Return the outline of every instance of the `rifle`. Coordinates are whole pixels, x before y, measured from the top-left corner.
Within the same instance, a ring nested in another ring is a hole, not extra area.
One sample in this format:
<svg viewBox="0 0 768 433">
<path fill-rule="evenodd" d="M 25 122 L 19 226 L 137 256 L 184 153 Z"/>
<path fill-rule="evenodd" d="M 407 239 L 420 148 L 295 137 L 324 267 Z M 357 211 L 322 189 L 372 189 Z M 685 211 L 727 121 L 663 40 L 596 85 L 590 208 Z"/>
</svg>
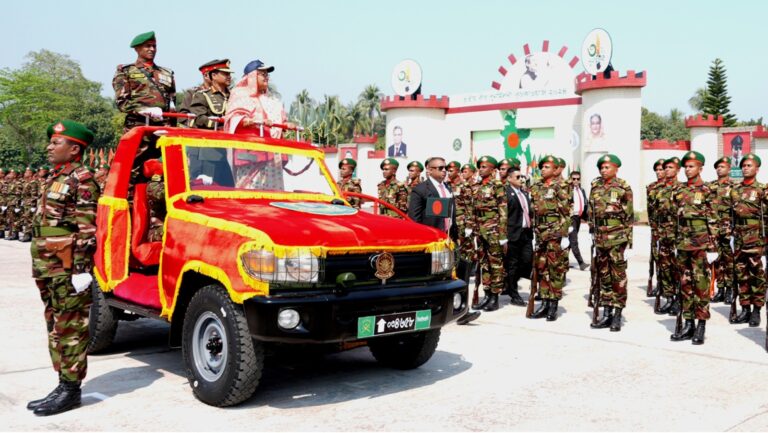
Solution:
<svg viewBox="0 0 768 433">
<path fill-rule="evenodd" d="M 654 264 L 655 260 L 654 259 L 654 237 L 652 234 L 651 239 L 650 255 L 649 264 L 649 271 L 647 287 L 646 296 L 650 298 L 653 294 L 653 286 Z"/>
<path fill-rule="evenodd" d="M 680 334 L 682 327 L 683 306 L 682 305 L 682 273 L 686 272 L 677 259 L 677 255 L 675 255 L 674 262 L 677 287 L 676 296 L 679 303 L 678 313 L 676 319 L 675 334 Z M 675 233 L 675 242 L 677 244 L 679 232 L 680 211 L 678 209 L 677 214 Z M 690 272 L 690 266 L 688 266 L 688 272 Z M 673 299 L 673 307 L 675 301 Z"/>
<path fill-rule="evenodd" d="M 538 244 L 537 246 L 538 237 L 536 237 L 534 244 L 532 265 L 532 274 L 531 278 L 530 291 L 528 301 L 526 308 L 526 318 L 531 318 L 533 312 L 535 301 L 535 296 L 537 292 L 538 286 L 537 258 Z M 534 227 L 538 227 L 538 223 L 536 214 L 534 212 Z"/>
<path fill-rule="evenodd" d="M 588 298 L 588 307 L 592 307 L 592 323 L 596 325 L 599 313 L 599 299 L 601 286 L 600 281 L 600 274 L 597 268 L 596 249 L 596 242 L 598 233 L 596 213 L 594 202 L 590 201 L 592 225 L 591 235 L 592 239 L 592 245 L 591 250 L 592 254 L 591 263 L 591 281 L 590 292 Z"/>
</svg>

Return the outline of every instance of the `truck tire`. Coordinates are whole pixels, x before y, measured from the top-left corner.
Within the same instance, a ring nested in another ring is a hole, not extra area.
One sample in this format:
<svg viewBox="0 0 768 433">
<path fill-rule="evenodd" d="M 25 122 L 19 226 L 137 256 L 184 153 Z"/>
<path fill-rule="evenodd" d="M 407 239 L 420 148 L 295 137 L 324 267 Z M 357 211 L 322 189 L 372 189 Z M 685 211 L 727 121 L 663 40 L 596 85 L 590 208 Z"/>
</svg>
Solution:
<svg viewBox="0 0 768 433">
<path fill-rule="evenodd" d="M 218 284 L 202 287 L 191 299 L 184 318 L 182 333 L 182 353 L 189 382 L 194 394 L 200 401 L 213 406 L 222 407 L 236 405 L 250 398 L 257 388 L 264 366 L 264 349 L 262 344 L 253 340 L 250 335 L 242 309 L 232 302 L 226 290 Z"/>
<path fill-rule="evenodd" d="M 116 334 L 119 321 L 115 310 L 106 303 L 106 298 L 95 279 L 91 287 L 93 303 L 90 308 L 89 319 L 89 334 L 90 338 L 87 350 L 87 354 L 95 354 L 105 350 L 113 343 Z"/>
<path fill-rule="evenodd" d="M 369 349 L 376 360 L 383 365 L 396 369 L 407 370 L 416 368 L 427 362 L 433 355 L 438 345 L 440 334 L 440 328 L 427 331 L 374 338 L 368 341 Z"/>
</svg>

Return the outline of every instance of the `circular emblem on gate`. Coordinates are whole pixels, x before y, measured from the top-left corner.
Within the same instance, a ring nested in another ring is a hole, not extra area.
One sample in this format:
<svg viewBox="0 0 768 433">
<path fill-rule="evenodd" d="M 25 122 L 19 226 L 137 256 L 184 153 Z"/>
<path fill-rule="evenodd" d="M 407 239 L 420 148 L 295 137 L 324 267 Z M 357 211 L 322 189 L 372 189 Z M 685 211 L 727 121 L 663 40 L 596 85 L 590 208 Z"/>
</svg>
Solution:
<svg viewBox="0 0 768 433">
<path fill-rule="evenodd" d="M 460 139 L 456 138 L 453 142 L 452 146 L 454 151 L 458 151 L 461 149 L 462 145 L 462 143 Z"/>
<path fill-rule="evenodd" d="M 394 257 L 388 251 L 383 253 L 379 254 L 372 257 L 372 261 L 374 265 L 376 270 L 375 277 L 381 279 L 382 283 L 386 283 L 386 280 L 394 276 Z"/>
</svg>

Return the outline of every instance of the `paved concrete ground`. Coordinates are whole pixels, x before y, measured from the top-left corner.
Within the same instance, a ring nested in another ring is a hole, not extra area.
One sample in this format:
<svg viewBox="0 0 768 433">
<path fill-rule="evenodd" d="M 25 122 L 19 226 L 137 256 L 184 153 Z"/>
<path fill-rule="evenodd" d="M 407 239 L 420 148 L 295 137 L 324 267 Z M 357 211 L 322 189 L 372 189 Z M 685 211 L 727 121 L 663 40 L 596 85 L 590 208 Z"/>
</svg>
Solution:
<svg viewBox="0 0 768 433">
<path fill-rule="evenodd" d="M 180 351 L 165 348 L 166 326 L 147 320 L 121 324 L 114 348 L 106 355 L 91 357 L 83 408 L 55 416 L 38 419 L 25 409 L 26 401 L 43 396 L 55 385 L 56 378 L 49 365 L 41 306 L 29 272 L 28 244 L 0 241 L 0 275 L 4 275 L 0 300 L 0 326 L 3 345 L 0 351 L 0 430 L 252 430 L 451 430 L 645 430 L 768 431 L 768 390 L 763 381 L 768 375 L 768 354 L 763 350 L 764 329 L 728 325 L 726 305 L 715 305 L 704 346 L 669 342 L 675 318 L 652 314 L 652 304 L 644 295 L 647 272 L 649 230 L 643 226 L 635 229 L 637 252 L 629 266 L 630 292 L 625 326 L 621 333 L 589 329 L 590 311 L 585 307 L 589 273 L 571 269 L 559 321 L 525 320 L 523 308 L 509 306 L 506 299 L 502 310 L 484 315 L 472 325 L 445 327 L 436 355 L 420 369 L 403 372 L 379 367 L 365 347 L 325 357 L 280 356 L 269 360 L 261 386 L 253 398 L 236 408 L 216 409 L 195 400 L 184 375 Z M 589 239 L 582 231 L 582 249 L 588 252 Z"/>
</svg>

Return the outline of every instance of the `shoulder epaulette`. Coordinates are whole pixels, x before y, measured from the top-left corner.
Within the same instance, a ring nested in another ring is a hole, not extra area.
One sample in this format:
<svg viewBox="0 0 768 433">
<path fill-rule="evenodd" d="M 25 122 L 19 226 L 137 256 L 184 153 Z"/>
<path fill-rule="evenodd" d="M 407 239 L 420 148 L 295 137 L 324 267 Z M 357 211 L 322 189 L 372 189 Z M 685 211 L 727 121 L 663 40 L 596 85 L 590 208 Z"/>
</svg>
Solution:
<svg viewBox="0 0 768 433">
<path fill-rule="evenodd" d="M 175 74 L 174 73 L 173 70 L 170 69 L 165 67 L 158 66 L 158 69 L 171 75 Z"/>
<path fill-rule="evenodd" d="M 356 185 L 360 185 L 360 179 L 352 179 L 351 182 L 352 184 Z"/>
</svg>

